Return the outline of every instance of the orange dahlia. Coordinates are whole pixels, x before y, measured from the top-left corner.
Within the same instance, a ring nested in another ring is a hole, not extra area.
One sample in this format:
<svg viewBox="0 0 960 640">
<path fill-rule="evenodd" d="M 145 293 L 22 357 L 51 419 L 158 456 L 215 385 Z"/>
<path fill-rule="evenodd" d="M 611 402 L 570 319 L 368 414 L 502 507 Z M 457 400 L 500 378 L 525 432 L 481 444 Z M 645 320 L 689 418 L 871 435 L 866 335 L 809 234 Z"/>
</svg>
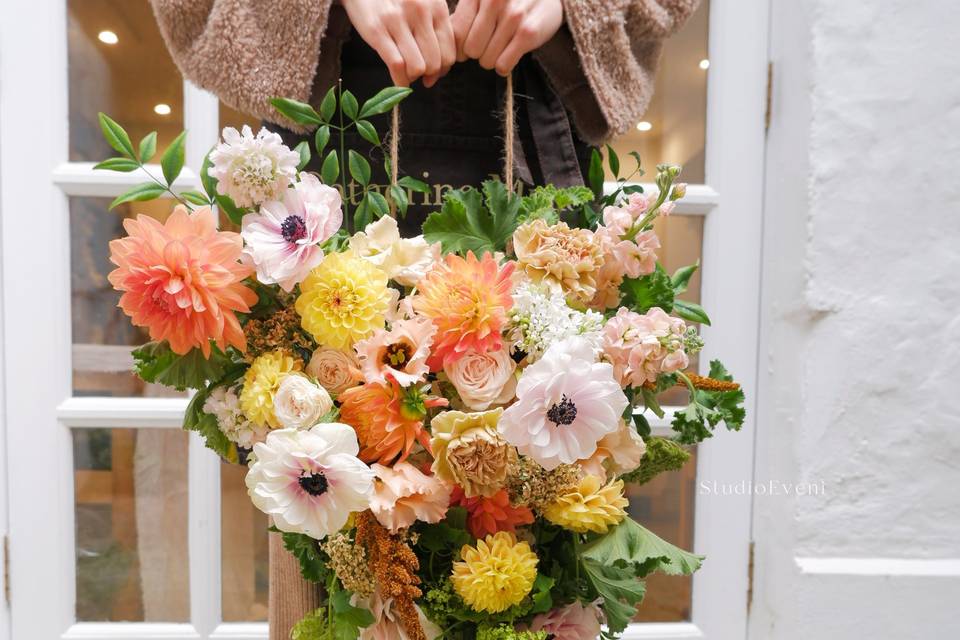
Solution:
<svg viewBox="0 0 960 640">
<path fill-rule="evenodd" d="M 446 399 L 426 396 L 420 389 L 414 386 L 403 388 L 392 380 L 387 383 L 370 383 L 344 390 L 337 399 L 341 402 L 340 420 L 353 427 L 357 434 L 360 446 L 359 456 L 364 462 L 389 465 L 396 461 L 405 461 L 415 442 L 419 441 L 426 450 L 430 451 L 430 435 L 424 428 L 424 420 L 429 408 L 447 405 Z"/>
<path fill-rule="evenodd" d="M 465 258 L 450 253 L 441 261 L 436 263 L 419 283 L 419 291 L 413 302 L 415 310 L 431 319 L 437 330 L 428 364 L 435 371 L 448 366 L 470 352 L 483 353 L 501 349 L 503 344 L 500 331 L 507 321 L 507 313 L 512 306 L 511 277 L 516 265 L 511 261 L 501 267 L 491 253 L 485 253 L 480 260 L 471 251 Z"/>
<path fill-rule="evenodd" d="M 215 213 L 207 206 L 190 213 L 182 206 L 177 206 L 164 224 L 145 215 L 123 221 L 128 237 L 110 241 L 111 261 L 118 267 L 109 274 L 108 279 L 115 289 L 123 293 L 118 304 L 137 326 L 147 327 L 152 340 L 167 340 L 175 353 L 185 354 L 197 346 L 209 357 L 211 339 L 222 349 L 232 346 L 245 351 L 246 341 L 235 312 L 248 312 L 257 299 L 256 293 L 242 284 L 242 280 L 253 273 L 253 268 L 238 263 L 243 245 L 238 233 L 217 231 Z"/>
<path fill-rule="evenodd" d="M 451 505 L 459 505 L 465 507 L 468 513 L 467 527 L 471 535 L 477 538 L 482 538 L 487 535 L 491 535 L 501 531 L 515 532 L 517 526 L 531 524 L 535 521 L 532 511 L 527 507 L 523 506 L 515 507 L 510 504 L 509 496 L 506 489 L 502 489 L 491 497 L 485 497 L 480 495 L 468 498 L 461 487 L 455 486 L 451 495 Z"/>
</svg>

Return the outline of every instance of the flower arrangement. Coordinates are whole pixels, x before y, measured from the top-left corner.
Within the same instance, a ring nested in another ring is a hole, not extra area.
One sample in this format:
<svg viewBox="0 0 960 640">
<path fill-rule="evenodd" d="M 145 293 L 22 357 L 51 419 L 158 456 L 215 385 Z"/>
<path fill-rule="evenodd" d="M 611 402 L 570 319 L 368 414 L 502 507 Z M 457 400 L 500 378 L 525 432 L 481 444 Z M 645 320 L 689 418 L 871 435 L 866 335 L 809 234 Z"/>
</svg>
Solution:
<svg viewBox="0 0 960 640">
<path fill-rule="evenodd" d="M 172 195 L 180 202 L 164 223 L 142 215 L 125 223 L 127 237 L 111 242 L 111 283 L 121 294 L 120 307 L 155 340 L 134 352 L 137 372 L 146 381 L 195 390 L 183 424 L 226 460 L 246 464 L 248 493 L 300 561 L 304 578 L 324 584 L 327 604 L 296 625 L 293 638 L 522 639 L 616 637 L 636 614 L 649 573 L 691 574 L 703 560 L 658 538 L 628 516 L 625 484 L 644 482 L 687 461 L 686 447 L 709 437 L 717 424 L 741 428 L 743 393 L 717 361 L 706 378 L 685 370 L 703 343 L 692 323 L 710 324 L 702 307 L 679 299 L 698 264 L 667 275 L 656 259 L 659 242 L 653 226 L 685 194 L 678 166 L 658 165 L 655 192 L 647 194 L 621 177 L 613 194 L 602 193 L 602 155 L 595 151 L 589 187 L 539 187 L 525 195 L 514 195 L 498 180 L 449 192 L 415 238 L 400 238 L 391 210 L 403 216 L 411 193 L 426 186 L 396 175 L 386 196 L 369 185 L 370 166 L 359 153 L 327 148 L 333 132 L 355 127 L 365 139 L 380 144 L 370 118 L 391 110 L 410 90 L 390 87 L 361 105 L 350 93 L 335 87 L 318 108 L 280 98 L 273 105 L 299 125 L 316 127 L 311 147 L 325 157 L 320 176 L 302 171 L 312 155 L 308 141 L 291 150 L 273 132 L 229 129 L 202 165 L 202 191 L 173 192 L 172 185 L 183 165 L 183 134 L 162 154 L 160 178 L 118 197 L 114 204 Z M 122 127 L 101 113 L 103 135 L 120 154 L 98 167 L 128 172 L 145 166 L 155 153 L 155 133 L 135 149 Z M 673 415 L 673 437 L 654 436 L 645 413 L 664 417 L 657 395 L 678 384 L 689 391 L 689 405 Z M 352 213 L 343 197 L 347 172 L 364 188 Z M 234 223 L 240 232 L 218 230 L 214 205 Z M 619 159 L 608 146 L 607 163 L 619 175 Z"/>
</svg>

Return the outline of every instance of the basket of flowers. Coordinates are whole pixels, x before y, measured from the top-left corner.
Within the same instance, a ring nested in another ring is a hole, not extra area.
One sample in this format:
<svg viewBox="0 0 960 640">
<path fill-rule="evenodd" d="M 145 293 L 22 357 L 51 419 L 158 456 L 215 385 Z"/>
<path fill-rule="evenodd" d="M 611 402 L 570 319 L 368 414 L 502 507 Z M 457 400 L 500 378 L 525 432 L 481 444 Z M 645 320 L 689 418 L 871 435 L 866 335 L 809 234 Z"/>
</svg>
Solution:
<svg viewBox="0 0 960 640">
<path fill-rule="evenodd" d="M 317 109 L 284 98 L 273 101 L 278 110 L 302 127 L 316 128 L 311 139 L 290 150 L 274 132 L 226 129 L 200 170 L 202 190 L 178 191 L 172 187 L 184 164 L 183 133 L 159 158 L 163 175 L 116 198 L 114 205 L 173 195 L 179 202 L 164 222 L 144 215 L 124 221 L 126 236 L 111 243 L 111 283 L 121 294 L 119 305 L 154 340 L 134 352 L 136 371 L 144 380 L 195 391 L 185 412 L 184 428 L 198 433 L 223 460 L 246 465 L 248 494 L 300 562 L 303 577 L 324 587 L 321 605 L 293 628 L 293 638 L 525 639 L 615 637 L 626 628 L 644 597 L 644 578 L 654 572 L 689 576 L 703 559 L 666 542 L 627 516 L 626 483 L 643 483 L 688 461 L 688 447 L 710 436 L 719 422 L 736 431 L 743 422 L 743 394 L 718 361 L 711 363 L 709 378 L 687 371 L 691 356 L 704 345 L 694 325 L 710 323 L 702 307 L 679 299 L 698 264 L 667 274 L 656 259 L 660 244 L 652 224 L 685 195 L 677 166 L 659 165 L 650 194 L 618 177 L 613 193 L 603 193 L 603 156 L 595 151 L 588 187 L 540 186 L 522 195 L 496 179 L 475 188 L 449 190 L 416 237 L 401 238 L 395 217 L 404 215 L 411 195 L 427 186 L 397 172 L 397 147 L 387 150 L 392 186 L 383 192 L 370 185 L 369 160 L 356 152 L 332 148 L 329 142 L 351 126 L 372 142 L 381 140 L 371 120 L 396 108 L 409 89 L 388 88 L 361 104 L 347 91 L 334 87 Z M 145 168 L 157 151 L 155 133 L 135 147 L 121 126 L 101 113 L 102 132 L 118 154 L 97 167 L 124 172 Z M 657 395 L 675 385 L 688 389 L 688 405 L 672 417 L 673 435 L 654 435 L 647 414 L 664 417 Z M 342 198 L 348 176 L 363 187 L 354 207 Z M 301 171 L 314 152 L 323 158 L 320 174 Z M 606 162 L 619 174 L 620 161 L 608 147 Z M 216 209 L 237 231 L 220 229 Z"/>
</svg>

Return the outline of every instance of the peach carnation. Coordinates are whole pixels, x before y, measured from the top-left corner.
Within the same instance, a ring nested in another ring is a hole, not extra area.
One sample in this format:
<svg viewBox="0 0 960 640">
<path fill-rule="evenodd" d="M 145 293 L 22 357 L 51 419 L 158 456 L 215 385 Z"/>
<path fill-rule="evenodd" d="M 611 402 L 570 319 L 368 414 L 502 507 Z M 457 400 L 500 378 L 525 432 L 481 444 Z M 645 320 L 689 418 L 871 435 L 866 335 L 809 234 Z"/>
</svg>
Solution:
<svg viewBox="0 0 960 640">
<path fill-rule="evenodd" d="M 424 420 L 428 408 L 447 405 L 446 399 L 427 397 L 416 387 L 403 388 L 393 381 L 387 384 L 371 383 L 345 390 L 339 397 L 341 404 L 340 420 L 356 429 L 361 448 L 360 458 L 366 462 L 378 462 L 382 464 L 390 464 L 395 461 L 403 462 L 410 453 L 414 444 L 418 442 L 429 451 L 429 435 L 424 428 Z"/>
<path fill-rule="evenodd" d="M 244 352 L 247 343 L 235 313 L 248 312 L 257 299 L 256 293 L 242 284 L 242 280 L 253 273 L 253 268 L 239 264 L 243 242 L 237 233 L 217 231 L 216 216 L 208 206 L 189 213 L 184 206 L 177 206 L 164 224 L 143 214 L 123 222 L 128 237 L 110 241 L 111 260 L 118 268 L 109 273 L 108 280 L 115 289 L 123 293 L 118 306 L 131 317 L 134 325 L 147 327 L 152 340 L 167 340 L 175 353 L 183 355 L 198 346 L 207 358 L 211 352 L 210 340 L 223 350 L 232 345 Z"/>
<path fill-rule="evenodd" d="M 476 538 L 482 538 L 487 535 L 491 535 L 501 531 L 515 532 L 517 526 L 532 524 L 534 520 L 533 512 L 526 506 L 513 507 L 510 502 L 507 490 L 503 489 L 489 497 L 482 496 L 466 497 L 462 488 L 455 486 L 453 490 L 451 502 L 465 507 L 468 513 L 467 526 L 469 532 Z"/>
<path fill-rule="evenodd" d="M 435 476 L 426 475 L 408 462 L 399 462 L 391 468 L 380 464 L 373 464 L 371 468 L 375 475 L 373 495 L 370 502 L 370 508 L 380 524 L 395 534 L 401 529 L 411 526 L 417 520 L 428 523 L 436 523 L 444 518 L 450 502 L 450 487 Z"/>
<path fill-rule="evenodd" d="M 604 263 L 600 245 L 592 232 L 586 229 L 571 229 L 565 222 L 549 225 L 542 219 L 536 219 L 517 228 L 513 235 L 514 248 L 520 268 L 535 282 L 545 281 L 562 289 L 566 295 L 585 303 L 594 297 L 597 273 Z"/>
<path fill-rule="evenodd" d="M 501 267 L 491 253 L 485 253 L 480 260 L 471 251 L 464 258 L 451 253 L 431 268 L 419 284 L 419 292 L 413 303 L 415 311 L 429 317 L 438 330 L 428 363 L 432 370 L 442 369 L 470 352 L 484 353 L 501 349 L 503 344 L 501 331 L 507 321 L 507 313 L 513 304 L 510 292 L 512 286 L 511 277 L 516 264 L 509 262 Z"/>
</svg>

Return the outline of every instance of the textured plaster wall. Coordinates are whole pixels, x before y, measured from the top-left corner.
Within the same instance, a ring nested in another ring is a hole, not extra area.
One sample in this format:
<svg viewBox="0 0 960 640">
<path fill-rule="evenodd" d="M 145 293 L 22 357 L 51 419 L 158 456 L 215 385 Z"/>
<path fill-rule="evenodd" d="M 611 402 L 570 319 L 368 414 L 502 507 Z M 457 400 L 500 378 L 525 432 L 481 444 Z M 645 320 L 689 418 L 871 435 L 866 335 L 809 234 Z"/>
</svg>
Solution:
<svg viewBox="0 0 960 640">
<path fill-rule="evenodd" d="M 751 638 L 960 638 L 960 620 L 954 613 L 960 598 L 960 258 L 960 55 L 957 51 L 960 3 L 900 0 L 877 2 L 814 0 L 772 0 L 771 55 L 774 67 L 773 117 L 768 142 L 756 480 L 824 483 L 824 496 L 756 497 L 754 510 L 755 574 Z M 900 566 L 889 560 L 899 558 L 936 560 Z M 827 558 L 827 565 L 800 561 L 796 558 Z"/>
</svg>

